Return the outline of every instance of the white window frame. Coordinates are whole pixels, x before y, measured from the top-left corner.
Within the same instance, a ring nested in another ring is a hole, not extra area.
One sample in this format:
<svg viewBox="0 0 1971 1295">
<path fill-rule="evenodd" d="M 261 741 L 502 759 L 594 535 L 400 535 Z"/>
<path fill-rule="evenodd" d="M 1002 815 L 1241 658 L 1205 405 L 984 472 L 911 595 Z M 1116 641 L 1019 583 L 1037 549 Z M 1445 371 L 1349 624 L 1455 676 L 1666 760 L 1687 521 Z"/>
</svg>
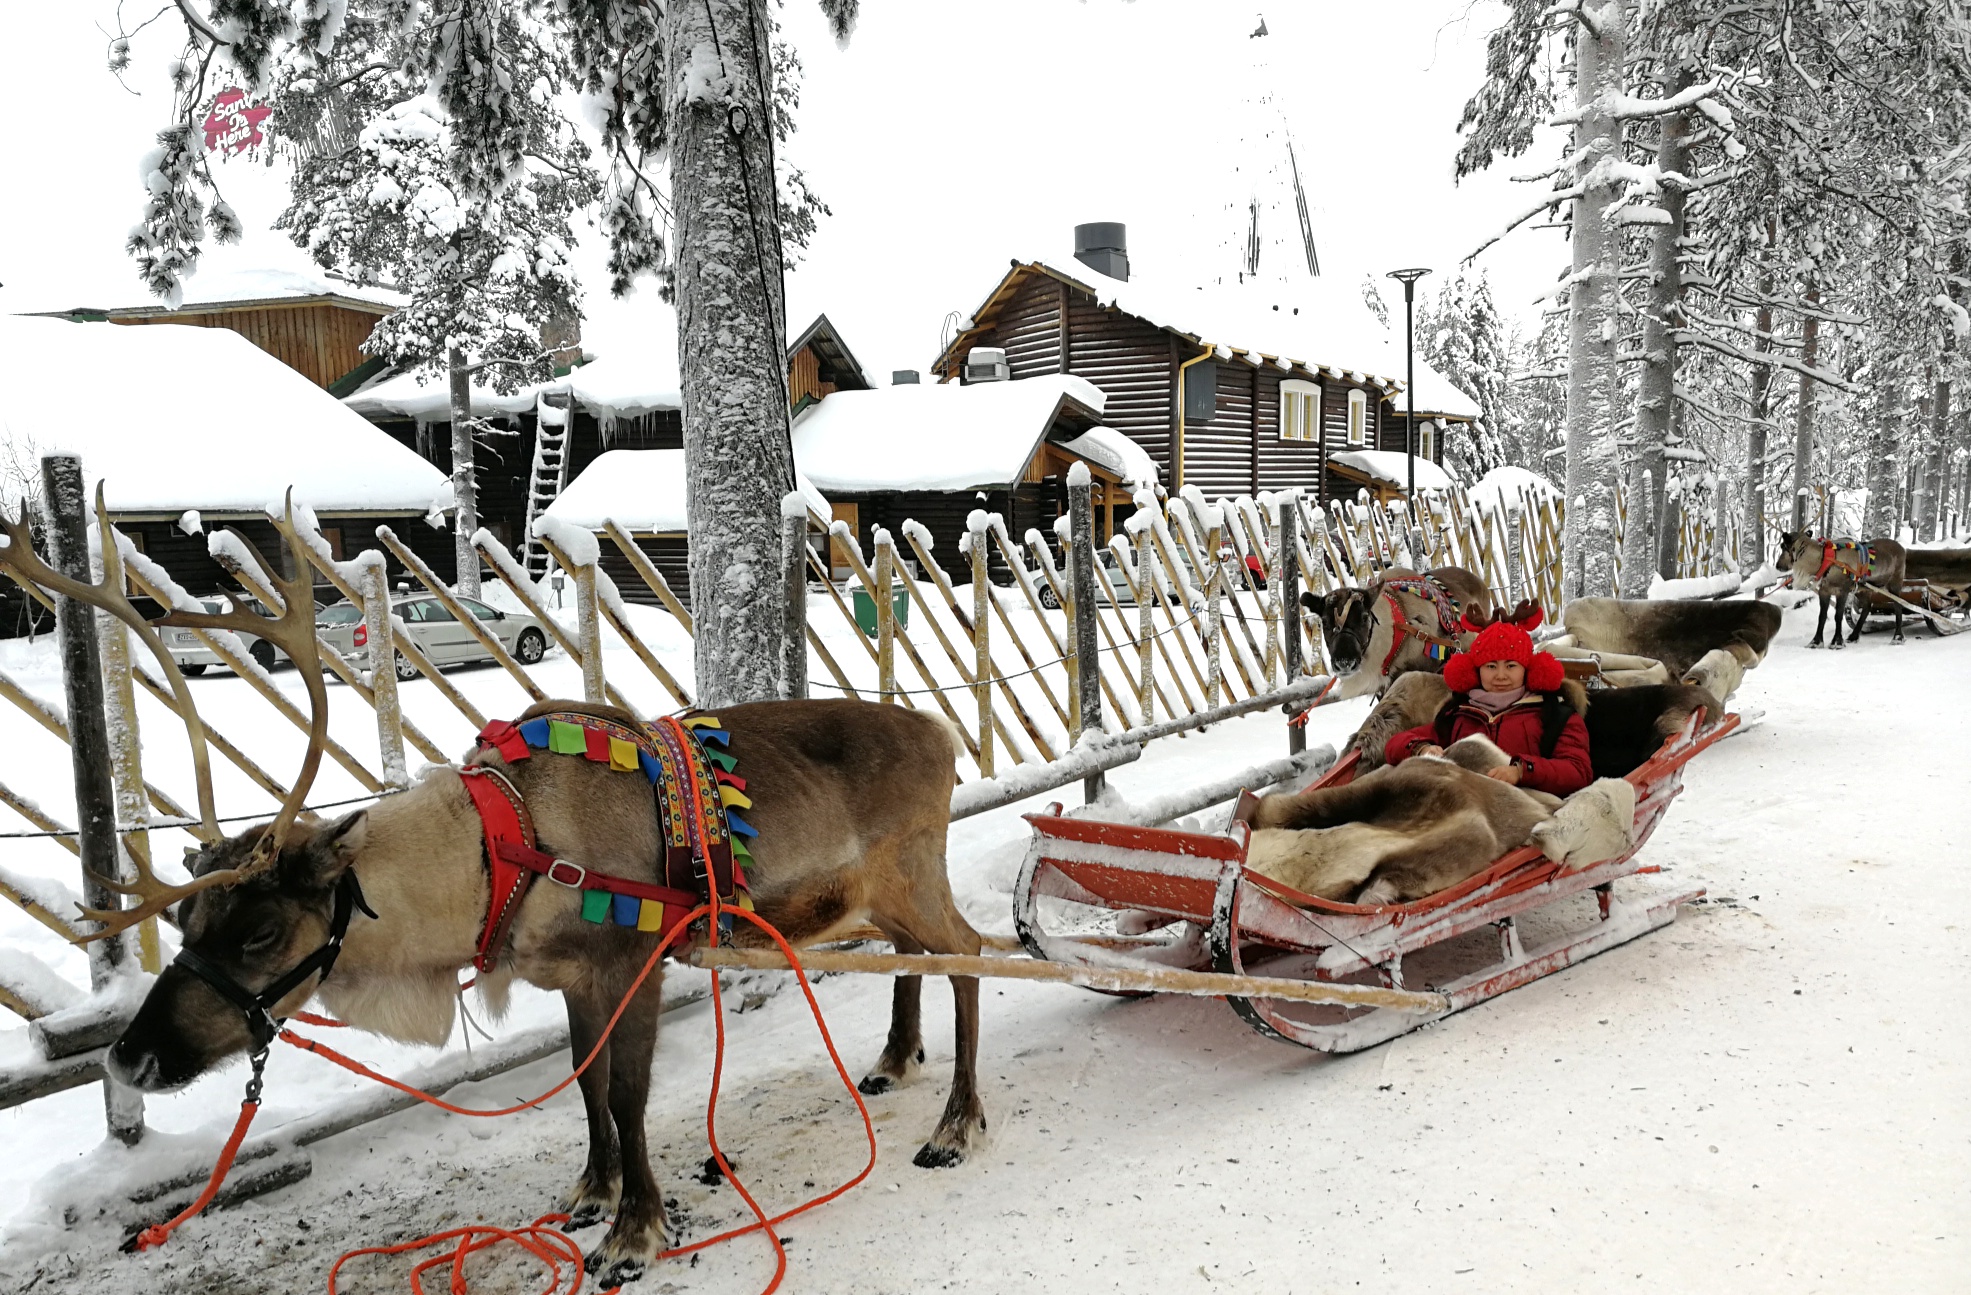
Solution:
<svg viewBox="0 0 1971 1295">
<path fill-rule="evenodd" d="M 1351 448 L 1363 448 L 1366 444 L 1366 421 L 1367 405 L 1366 394 L 1362 388 L 1354 387 L 1348 392 L 1347 443 Z"/>
<path fill-rule="evenodd" d="M 1320 439 L 1322 390 L 1318 383 L 1300 379 L 1287 379 L 1280 382 L 1280 419 L 1279 436 L 1282 441 L 1314 443 Z M 1299 411 L 1299 418 L 1293 414 L 1297 407 Z"/>
<path fill-rule="evenodd" d="M 1420 459 L 1435 461 L 1435 454 L 1438 425 L 1435 420 L 1426 419 L 1419 422 L 1417 430 L 1417 455 Z"/>
</svg>

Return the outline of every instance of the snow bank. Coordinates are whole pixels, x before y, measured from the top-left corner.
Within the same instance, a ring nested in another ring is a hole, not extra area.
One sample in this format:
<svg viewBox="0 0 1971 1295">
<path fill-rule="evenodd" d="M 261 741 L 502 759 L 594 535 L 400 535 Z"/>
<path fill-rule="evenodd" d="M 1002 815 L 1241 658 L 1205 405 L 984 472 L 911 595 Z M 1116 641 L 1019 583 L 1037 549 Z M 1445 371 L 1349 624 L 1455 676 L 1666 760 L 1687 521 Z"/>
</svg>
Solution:
<svg viewBox="0 0 1971 1295">
<path fill-rule="evenodd" d="M 604 452 L 564 489 L 544 515 L 589 531 L 599 530 L 606 520 L 613 520 L 626 529 L 638 533 L 681 534 L 687 530 L 685 451 L 681 450 L 613 450 Z M 825 518 L 832 510 L 826 497 L 797 470 L 797 485 L 808 506 Z"/>
<path fill-rule="evenodd" d="M 82 455 L 85 479 L 105 478 L 107 504 L 115 513 L 154 512 L 181 519 L 188 512 L 258 514 L 292 485 L 296 500 L 323 512 L 422 512 L 452 503 L 447 476 L 306 379 L 232 330 L 168 325 L 127 326 L 40 318 L 0 317 L 0 386 L 7 394 L 0 434 L 37 455 L 62 450 Z"/>
<path fill-rule="evenodd" d="M 1015 483 L 1064 408 L 1077 405 L 1086 416 L 1099 417 L 1107 404 L 1104 393 L 1083 378 L 1056 374 L 1009 382 L 893 386 L 865 391 L 839 391 L 805 410 L 794 423 L 793 438 L 796 463 L 823 491 L 850 492 L 1003 488 Z"/>
<path fill-rule="evenodd" d="M 1517 508 L 1522 491 L 1536 500 L 1559 500 L 1562 492 L 1544 478 L 1525 468 L 1509 465 L 1493 469 L 1467 490 L 1467 494 L 1473 503 L 1495 511 L 1501 507 Z"/>
<path fill-rule="evenodd" d="M 1729 573 L 1718 575 L 1665 580 L 1661 575 L 1652 575 L 1647 597 L 1652 600 L 1717 599 L 1738 592 L 1742 585 L 1741 577 Z"/>
</svg>

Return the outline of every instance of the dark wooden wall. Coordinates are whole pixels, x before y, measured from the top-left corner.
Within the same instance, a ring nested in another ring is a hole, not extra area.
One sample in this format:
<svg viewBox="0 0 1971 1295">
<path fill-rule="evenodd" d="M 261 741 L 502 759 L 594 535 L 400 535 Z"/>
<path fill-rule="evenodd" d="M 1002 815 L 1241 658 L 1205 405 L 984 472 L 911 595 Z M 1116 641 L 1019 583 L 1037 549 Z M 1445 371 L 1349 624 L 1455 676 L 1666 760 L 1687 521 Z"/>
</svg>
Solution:
<svg viewBox="0 0 1971 1295">
<path fill-rule="evenodd" d="M 659 571 L 679 600 L 689 609 L 691 605 L 688 543 L 683 535 L 646 536 L 635 537 L 637 546 Z M 599 536 L 600 565 L 611 578 L 626 601 L 648 605 L 661 605 L 661 600 L 636 571 L 627 556 L 606 536 Z"/>
<path fill-rule="evenodd" d="M 454 573 L 454 551 L 451 531 L 431 528 L 418 514 L 352 517 L 321 514 L 318 520 L 337 560 L 347 559 L 366 549 L 382 547 L 374 536 L 378 525 L 388 525 L 399 540 L 444 579 L 450 582 Z M 238 585 L 209 554 L 207 533 L 187 535 L 172 521 L 123 521 L 117 525 L 149 557 L 163 566 L 173 579 L 194 596 L 237 591 Z M 270 563 L 286 565 L 279 536 L 272 523 L 258 518 L 234 522 L 206 521 L 206 531 L 233 528 L 253 543 Z M 387 555 L 387 574 L 392 586 L 411 578 L 396 557 Z M 325 602 L 337 602 L 342 596 L 317 574 L 316 597 Z"/>
<path fill-rule="evenodd" d="M 1011 376 L 1016 379 L 1065 371 L 1087 379 L 1103 390 L 1108 400 L 1103 422 L 1129 436 L 1150 455 L 1166 485 L 1171 476 L 1177 367 L 1194 352 L 1169 332 L 1139 318 L 1099 306 L 1092 296 L 1035 272 L 1016 287 L 972 344 L 1006 348 Z M 1210 497 L 1318 485 L 1323 448 L 1315 442 L 1285 442 L 1279 438 L 1279 383 L 1287 375 L 1316 380 L 1306 373 L 1290 375 L 1271 364 L 1255 364 L 1243 357 L 1219 363 L 1216 410 L 1211 419 L 1185 421 L 1182 484 L 1197 485 Z M 1323 377 L 1323 433 L 1328 451 L 1347 449 L 1347 391 L 1359 383 Z M 1382 446 L 1390 435 L 1380 391 L 1367 386 L 1366 446 Z"/>
</svg>

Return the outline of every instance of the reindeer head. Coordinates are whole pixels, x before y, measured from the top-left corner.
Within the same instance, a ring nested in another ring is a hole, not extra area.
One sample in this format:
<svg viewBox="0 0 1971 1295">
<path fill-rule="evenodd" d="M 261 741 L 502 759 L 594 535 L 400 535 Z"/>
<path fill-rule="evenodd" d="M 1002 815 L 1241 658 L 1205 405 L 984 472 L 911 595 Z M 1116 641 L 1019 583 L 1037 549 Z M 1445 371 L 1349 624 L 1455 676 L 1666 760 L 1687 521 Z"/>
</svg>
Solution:
<svg viewBox="0 0 1971 1295">
<path fill-rule="evenodd" d="M 306 851 L 319 835 L 312 828 L 290 842 L 291 829 L 320 765 L 326 738 L 327 701 L 314 623 L 311 581 L 289 501 L 279 529 L 296 577 L 271 577 L 281 602 L 280 615 L 270 619 L 242 609 L 220 614 L 178 610 L 151 622 L 138 613 L 125 594 L 123 564 L 98 485 L 95 504 L 102 545 L 104 576 L 98 584 L 79 581 L 47 566 L 35 553 L 26 523 L 0 517 L 8 542 L 0 551 L 0 567 L 24 586 L 35 586 L 106 611 L 135 632 L 166 674 L 191 741 L 201 821 L 197 834 L 206 844 L 189 859 L 193 878 L 183 885 L 158 879 L 147 860 L 135 859 L 136 879 L 95 878 L 111 891 L 137 899 L 135 906 L 82 910 L 99 928 L 77 939 L 80 944 L 118 934 L 177 905 L 187 951 L 159 978 L 137 1019 L 150 1043 L 134 1038 L 138 1023 L 112 1049 L 111 1067 L 130 1082 L 146 1087 L 167 1087 L 186 1082 L 211 1062 L 239 1049 L 252 1034 L 249 1011 L 212 1013 L 228 1001 L 219 984 L 237 968 L 247 979 L 229 981 L 236 992 L 254 981 L 258 962 L 284 958 L 306 923 L 309 888 L 293 884 L 312 864 L 289 863 L 290 848 Z M 228 840 L 218 831 L 204 727 L 185 679 L 157 634 L 157 626 L 248 631 L 285 650 L 305 681 L 311 704 L 310 740 L 302 768 L 274 819 Z M 357 814 L 332 828 L 326 840 L 360 842 Z M 182 1031 L 181 1047 L 162 1049 L 153 1037 L 173 1026 Z M 268 908 L 264 901 L 270 894 L 295 892 L 286 908 Z M 212 991 L 183 997 L 184 982 L 203 979 Z M 277 571 L 240 537 L 265 572 Z M 220 968 L 218 979 L 194 968 Z M 188 1057 L 206 1057 L 188 1070 Z"/>
<path fill-rule="evenodd" d="M 1779 548 L 1777 565 L 1782 571 L 1796 567 L 1817 545 L 1810 531 L 1804 529 L 1798 532 L 1781 532 L 1779 536 Z"/>
<path fill-rule="evenodd" d="M 296 823 L 272 855 L 266 853 L 273 826 L 265 823 L 202 848 L 188 860 L 195 881 L 233 873 L 234 881 L 187 895 L 175 910 L 181 934 L 181 954 L 160 974 L 131 1023 L 108 1051 L 107 1068 L 119 1081 L 143 1091 L 167 1091 L 181 1087 L 230 1057 L 267 1046 L 253 1013 L 208 975 L 213 970 L 250 998 L 263 996 L 335 937 L 337 897 L 366 838 L 367 814 L 359 811 L 325 825 L 309 821 Z M 297 1011 L 320 982 L 311 971 L 265 1006 L 270 1020 Z"/>
<path fill-rule="evenodd" d="M 1362 666 L 1375 630 L 1374 605 L 1376 596 L 1373 589 L 1340 588 L 1321 596 L 1308 591 L 1302 595 L 1303 604 L 1319 617 L 1329 658 L 1338 673 L 1352 674 Z"/>
</svg>

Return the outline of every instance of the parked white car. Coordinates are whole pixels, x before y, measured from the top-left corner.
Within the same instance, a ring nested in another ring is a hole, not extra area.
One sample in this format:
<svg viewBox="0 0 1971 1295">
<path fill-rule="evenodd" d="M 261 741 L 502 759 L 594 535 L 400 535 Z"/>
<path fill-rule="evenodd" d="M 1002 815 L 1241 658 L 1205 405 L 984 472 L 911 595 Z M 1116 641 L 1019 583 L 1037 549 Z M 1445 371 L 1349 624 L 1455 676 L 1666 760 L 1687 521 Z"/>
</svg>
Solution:
<svg viewBox="0 0 1971 1295">
<path fill-rule="evenodd" d="M 441 666 L 493 661 L 492 653 L 435 596 L 401 596 L 392 602 L 393 614 L 433 664 Z M 501 646 L 523 664 L 534 664 L 544 656 L 550 639 L 540 621 L 532 616 L 500 610 L 463 596 L 457 600 Z M 366 627 L 360 607 L 345 601 L 329 606 L 317 615 L 317 623 L 321 638 L 355 668 L 371 669 Z M 399 653 L 394 666 L 399 680 L 415 679 L 417 669 Z"/>
<path fill-rule="evenodd" d="M 175 662 L 186 676 L 201 676 L 209 666 L 223 665 L 221 658 L 201 642 L 196 632 L 187 628 L 167 627 L 160 630 L 163 642 Z M 288 656 L 271 642 L 248 633 L 239 636 L 249 656 L 265 670 L 271 671 L 279 663 L 288 662 Z M 200 599 L 204 611 L 217 615 L 238 607 L 271 618 L 271 613 L 255 599 L 225 595 Z M 148 615 L 159 615 L 168 609 L 151 604 L 149 600 L 142 600 L 139 607 Z M 318 600 L 316 606 L 318 618 L 324 607 Z"/>
</svg>

